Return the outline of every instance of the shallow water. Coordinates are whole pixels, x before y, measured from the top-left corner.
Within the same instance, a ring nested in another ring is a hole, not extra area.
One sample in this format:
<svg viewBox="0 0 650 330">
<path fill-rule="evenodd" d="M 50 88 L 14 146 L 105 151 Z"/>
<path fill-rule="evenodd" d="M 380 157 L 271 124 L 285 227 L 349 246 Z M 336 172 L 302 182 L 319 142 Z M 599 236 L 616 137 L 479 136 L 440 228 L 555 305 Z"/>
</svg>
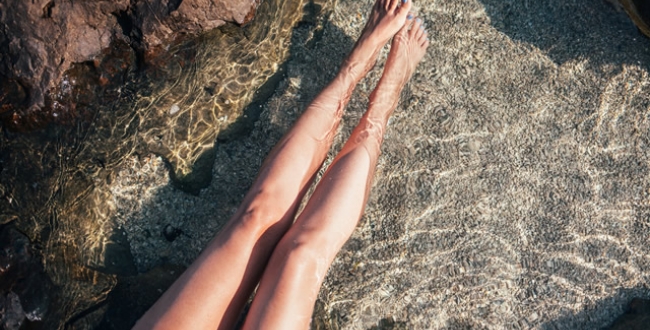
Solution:
<svg viewBox="0 0 650 330">
<path fill-rule="evenodd" d="M 605 327 L 620 313 L 630 296 L 650 298 L 650 251 L 646 242 L 650 234 L 650 75 L 650 41 L 639 34 L 625 15 L 603 2 L 582 0 L 544 2 L 475 0 L 449 1 L 429 0 L 414 3 L 429 29 L 432 42 L 426 57 L 406 91 L 389 127 L 368 207 L 356 231 L 336 259 L 321 290 L 312 327 L 323 329 L 405 328 L 410 329 L 588 329 Z M 243 52 L 225 62 L 212 57 L 220 46 L 202 39 L 196 45 L 171 49 L 159 80 L 154 72 L 103 113 L 96 120 L 104 124 L 50 135 L 15 137 L 1 146 L 17 149 L 11 157 L 30 159 L 37 170 L 56 169 L 39 177 L 38 185 L 14 186 L 18 199 L 2 205 L 3 218 L 16 217 L 26 230 L 43 242 L 48 271 L 63 289 L 62 321 L 102 299 L 116 280 L 107 271 L 144 272 L 159 264 L 189 264 L 236 208 L 258 170 L 263 157 L 316 94 L 330 80 L 361 29 L 372 1 L 340 1 L 329 19 L 301 25 L 294 29 L 267 29 L 286 36 L 260 44 L 259 62 L 249 62 Z M 247 70 L 267 76 L 280 66 L 284 71 L 271 97 L 255 103 L 260 117 L 246 129 L 219 137 L 221 129 L 236 119 L 263 81 L 222 83 L 218 69 L 238 77 Z M 176 189 L 160 155 L 167 156 L 181 177 L 198 157 L 197 150 L 213 147 L 211 182 L 195 196 Z M 381 62 L 354 93 L 329 162 L 365 109 L 368 96 L 381 73 Z M 132 262 L 125 253 L 104 254 L 107 246 L 118 253 L 127 239 Z M 252 45 L 261 36 L 242 34 Z M 33 145 L 45 146 L 42 154 L 33 155 Z M 297 15 L 293 3 L 281 7 Z M 181 53 L 193 61 L 173 60 Z M 17 172 L 28 178 L 30 166 Z M 72 320 L 80 324 L 93 313 Z M 170 240 L 164 232 L 180 233 Z M 232 115 L 221 111 L 232 104 Z"/>
<path fill-rule="evenodd" d="M 646 241 L 650 234 L 648 148 L 650 141 L 649 57 L 650 42 L 638 33 L 625 14 L 604 3 L 578 0 L 549 2 L 469 0 L 416 2 L 417 9 L 426 22 L 433 43 L 405 93 L 388 129 L 368 208 L 357 229 L 332 265 L 321 291 L 314 316 L 313 329 L 589 329 L 606 327 L 620 314 L 631 297 L 649 297 L 650 263 Z M 136 261 L 147 269 L 163 260 L 189 263 L 238 205 L 266 153 L 309 102 L 333 76 L 343 55 L 350 49 L 363 24 L 372 1 L 341 1 L 323 30 L 320 41 L 308 46 L 294 45 L 284 80 L 271 98 L 263 104 L 262 116 L 249 136 L 217 145 L 213 182 L 196 197 L 180 195 L 167 186 L 165 176 L 149 175 L 157 180 L 139 190 L 151 197 L 150 202 L 119 217 L 131 239 Z M 381 62 L 356 90 L 347 109 L 342 128 L 326 164 L 340 147 L 367 105 L 367 98 L 381 73 Z M 172 242 L 143 234 L 150 228 L 162 228 L 170 224 L 186 233 Z M 134 176 L 126 175 L 120 179 L 127 183 Z"/>
<path fill-rule="evenodd" d="M 332 267 L 322 293 L 323 311 L 329 314 L 329 326 L 349 329 L 370 328 L 385 318 L 417 329 L 462 328 L 528 328 L 590 329 L 608 326 L 631 296 L 649 297 L 648 238 L 650 104 L 649 91 L 650 41 L 639 33 L 625 16 L 605 3 L 586 1 L 437 1 L 419 2 L 419 11 L 429 28 L 432 44 L 391 123 L 369 205 L 357 231 Z"/>
</svg>

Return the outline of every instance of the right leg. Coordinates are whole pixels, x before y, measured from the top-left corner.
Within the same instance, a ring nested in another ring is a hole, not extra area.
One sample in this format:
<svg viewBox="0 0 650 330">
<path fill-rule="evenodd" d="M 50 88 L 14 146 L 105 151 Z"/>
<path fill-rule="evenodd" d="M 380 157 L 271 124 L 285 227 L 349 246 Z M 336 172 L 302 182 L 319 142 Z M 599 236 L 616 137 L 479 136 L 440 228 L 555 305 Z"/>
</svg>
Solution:
<svg viewBox="0 0 650 330">
<path fill-rule="evenodd" d="M 135 327 L 139 329 L 230 329 L 233 325 L 257 283 L 276 244 L 291 225 L 297 208 L 314 174 L 322 163 L 329 149 L 344 109 L 355 86 L 373 65 L 380 49 L 399 29 L 406 19 L 410 3 L 405 3 L 398 7 L 399 0 L 378 0 L 373 8 L 370 19 L 351 53 L 344 62 L 337 76 L 315 99 L 295 124 L 270 153 L 261 168 L 259 174 L 238 210 L 226 225 L 193 263 L 138 322 Z"/>
<path fill-rule="evenodd" d="M 429 43 L 419 18 L 409 32 L 407 24 L 394 38 L 382 77 L 370 97 L 368 109 L 353 132 L 320 181 L 305 208 L 294 224 L 284 236 L 274 251 L 265 271 L 245 323 L 244 329 L 306 329 L 309 325 L 320 286 L 334 257 L 352 233 L 364 209 L 388 119 L 397 104 L 400 92 L 422 58 Z"/>
</svg>

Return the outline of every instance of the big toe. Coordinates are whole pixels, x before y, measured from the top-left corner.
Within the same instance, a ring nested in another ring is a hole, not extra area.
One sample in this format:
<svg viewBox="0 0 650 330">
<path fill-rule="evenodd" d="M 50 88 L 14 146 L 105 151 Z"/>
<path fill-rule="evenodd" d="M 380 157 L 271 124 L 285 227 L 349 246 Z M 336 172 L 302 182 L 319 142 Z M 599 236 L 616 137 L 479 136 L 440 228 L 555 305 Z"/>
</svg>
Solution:
<svg viewBox="0 0 650 330">
<path fill-rule="evenodd" d="M 400 6 L 397 9 L 397 14 L 400 15 L 408 15 L 412 5 L 412 0 L 396 0 L 397 2 L 401 2 Z"/>
<path fill-rule="evenodd" d="M 400 4 L 398 3 L 402 0 L 387 0 L 386 4 L 386 8 L 385 9 L 389 11 L 394 11 L 397 7 Z"/>
</svg>

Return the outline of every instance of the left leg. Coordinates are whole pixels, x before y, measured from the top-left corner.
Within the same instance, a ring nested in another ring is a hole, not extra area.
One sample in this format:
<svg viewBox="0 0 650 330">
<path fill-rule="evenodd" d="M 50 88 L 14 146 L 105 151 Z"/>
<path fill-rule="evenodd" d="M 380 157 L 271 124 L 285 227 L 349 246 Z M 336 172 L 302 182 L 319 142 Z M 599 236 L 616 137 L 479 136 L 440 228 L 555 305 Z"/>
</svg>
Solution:
<svg viewBox="0 0 650 330">
<path fill-rule="evenodd" d="M 294 224 L 284 236 L 274 251 L 265 271 L 243 329 L 305 329 L 309 326 L 315 301 L 321 284 L 333 259 L 353 231 L 364 209 L 388 118 L 397 105 L 399 94 L 424 54 L 429 42 L 418 18 L 409 32 L 408 23 L 395 35 L 382 79 L 371 95 L 369 108 L 321 180 L 305 208 Z"/>
</svg>

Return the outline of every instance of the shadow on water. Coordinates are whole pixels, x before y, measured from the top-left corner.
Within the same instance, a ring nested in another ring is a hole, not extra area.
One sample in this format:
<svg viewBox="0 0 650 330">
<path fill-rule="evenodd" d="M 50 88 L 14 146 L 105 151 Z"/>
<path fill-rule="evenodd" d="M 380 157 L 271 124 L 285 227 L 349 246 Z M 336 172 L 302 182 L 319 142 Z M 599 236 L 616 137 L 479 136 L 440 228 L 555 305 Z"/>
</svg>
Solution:
<svg viewBox="0 0 650 330">
<path fill-rule="evenodd" d="M 542 1 L 528 0 L 478 0 L 483 4 L 493 26 L 514 40 L 530 44 L 542 50 L 554 61 L 560 65 L 570 60 L 589 60 L 590 64 L 597 67 L 607 64 L 629 64 L 650 66 L 650 47 L 645 36 L 639 31 L 623 10 L 604 0 L 573 0 L 569 1 L 559 0 Z"/>
<path fill-rule="evenodd" d="M 257 95 L 238 120 L 220 134 L 215 143 L 214 153 L 211 157 L 216 167 L 212 173 L 211 196 L 216 196 L 217 202 L 196 206 L 209 208 L 214 217 L 204 221 L 215 223 L 220 227 L 226 222 L 240 202 L 255 177 L 265 156 L 314 97 L 335 75 L 341 62 L 353 44 L 353 40 L 326 19 L 316 19 L 308 13 L 292 33 L 288 58 L 280 67 L 278 71 L 259 91 Z M 103 309 L 105 316 L 97 329 L 129 329 L 180 274 L 182 267 L 170 265 L 165 258 L 159 258 L 153 269 L 137 276 L 118 277 L 116 289 L 111 292 Z M 170 247 L 184 240 L 193 240 L 197 238 L 186 234 L 182 228 L 183 224 L 169 224 L 175 227 L 179 235 L 172 235 L 165 238 Z M 142 205 L 142 214 L 159 212 L 155 200 L 160 197 L 153 196 L 148 203 Z M 303 81 L 298 88 L 290 83 L 291 79 Z M 269 98 L 276 98 L 274 105 L 269 105 Z M 151 233 L 162 238 L 166 233 Z M 308 5 L 307 10 L 319 10 Z M 277 100 L 288 94 L 288 98 Z M 88 314 L 95 312 L 89 309 Z"/>
</svg>

